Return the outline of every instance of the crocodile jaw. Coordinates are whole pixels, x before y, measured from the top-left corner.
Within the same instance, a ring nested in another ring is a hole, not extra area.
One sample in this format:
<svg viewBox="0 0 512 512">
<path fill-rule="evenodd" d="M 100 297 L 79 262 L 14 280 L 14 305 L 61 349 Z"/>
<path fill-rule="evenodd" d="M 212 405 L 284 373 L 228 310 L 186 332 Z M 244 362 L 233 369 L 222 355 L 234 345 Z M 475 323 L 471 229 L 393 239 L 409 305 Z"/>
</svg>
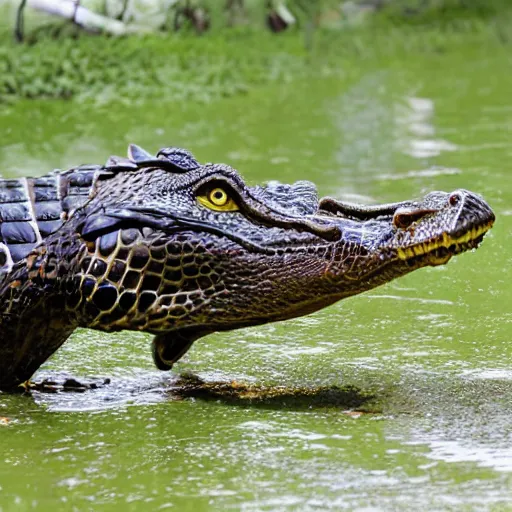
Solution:
<svg viewBox="0 0 512 512">
<path fill-rule="evenodd" d="M 425 265 L 436 266 L 445 264 L 454 256 L 466 251 L 476 249 L 481 243 L 486 233 L 490 230 L 494 222 L 494 218 L 487 223 L 483 225 L 475 227 L 459 237 L 453 237 L 446 233 L 441 236 L 428 241 L 397 250 L 397 256 L 401 260 L 413 263 L 423 260 Z"/>
</svg>

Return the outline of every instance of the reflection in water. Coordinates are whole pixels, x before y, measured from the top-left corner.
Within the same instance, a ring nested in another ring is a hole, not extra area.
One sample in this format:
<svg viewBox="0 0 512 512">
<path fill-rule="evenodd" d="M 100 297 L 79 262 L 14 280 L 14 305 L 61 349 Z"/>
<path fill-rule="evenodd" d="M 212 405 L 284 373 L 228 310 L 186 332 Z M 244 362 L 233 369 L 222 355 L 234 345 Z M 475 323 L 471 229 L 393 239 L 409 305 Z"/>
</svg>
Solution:
<svg viewBox="0 0 512 512">
<path fill-rule="evenodd" d="M 36 403 L 45 406 L 49 411 L 62 412 L 88 412 L 115 409 L 127 405 L 144 405 L 166 401 L 165 394 L 168 386 L 169 377 L 159 372 L 151 372 L 133 369 L 131 376 L 126 375 L 108 378 L 106 385 L 104 378 L 93 379 L 89 378 L 85 379 L 75 377 L 78 381 L 88 387 L 92 384 L 95 389 L 64 389 L 62 385 L 69 377 L 54 372 L 48 373 L 44 371 L 38 372 L 38 382 L 43 383 L 45 379 L 49 379 L 57 385 L 37 385 L 37 389 L 30 393 Z"/>
<path fill-rule="evenodd" d="M 475 443 L 469 443 L 465 444 L 464 441 L 448 440 L 431 440 L 428 444 L 431 451 L 427 456 L 434 460 L 441 460 L 448 463 L 475 463 L 481 466 L 491 468 L 498 471 L 503 471 L 512 472 L 512 448 L 505 446 L 500 446 L 499 448 L 479 445 Z"/>
<path fill-rule="evenodd" d="M 434 103 L 431 99 L 410 97 L 405 99 L 405 104 L 398 104 L 397 109 L 396 121 L 398 130 L 397 144 L 401 151 L 415 158 L 420 159 L 434 157 L 439 155 L 445 151 L 455 151 L 459 148 L 456 145 L 442 139 L 434 138 L 435 134 L 435 130 L 432 123 L 434 112 Z"/>
<path fill-rule="evenodd" d="M 457 175 L 462 173 L 459 169 L 451 168 L 435 167 L 433 168 L 418 170 L 412 170 L 402 173 L 383 173 L 378 176 L 377 179 L 385 181 L 394 180 L 401 180 L 415 178 L 432 178 L 443 175 Z"/>
<path fill-rule="evenodd" d="M 383 171 L 392 169 L 394 157 L 393 142 L 393 134 L 389 127 L 393 125 L 394 94 L 385 86 L 387 74 L 383 72 L 364 74 L 361 80 L 340 96 L 330 107 L 333 123 L 339 134 L 338 142 L 339 146 L 336 150 L 336 160 L 340 171 L 345 179 L 339 181 L 343 184 L 342 197 L 346 198 L 346 194 L 360 194 L 368 191 L 365 187 L 351 188 L 351 183 L 346 184 L 347 179 L 353 180 L 358 184 L 361 176 L 372 180 L 373 175 Z"/>
<path fill-rule="evenodd" d="M 353 415 L 359 415 L 366 411 L 366 406 L 375 396 L 352 385 L 342 386 L 320 386 L 316 387 L 280 386 L 270 386 L 240 381 L 215 381 L 216 375 L 198 377 L 192 374 L 170 375 L 138 371 L 130 378 L 95 380 L 85 380 L 77 381 L 68 377 L 59 378 L 53 373 L 50 381 L 46 379 L 32 385 L 32 389 L 24 394 L 32 397 L 37 404 L 44 404 L 50 411 L 73 412 L 98 411 L 128 405 L 144 405 L 190 399 L 198 399 L 206 401 L 216 401 L 235 406 L 298 410 L 331 407 Z M 351 410 L 363 407 L 365 411 L 355 412 Z M 68 385 L 70 380 L 74 381 L 72 386 Z M 375 412 L 374 407 L 367 410 Z M 40 372 L 39 376 L 44 376 L 44 372 Z"/>
</svg>

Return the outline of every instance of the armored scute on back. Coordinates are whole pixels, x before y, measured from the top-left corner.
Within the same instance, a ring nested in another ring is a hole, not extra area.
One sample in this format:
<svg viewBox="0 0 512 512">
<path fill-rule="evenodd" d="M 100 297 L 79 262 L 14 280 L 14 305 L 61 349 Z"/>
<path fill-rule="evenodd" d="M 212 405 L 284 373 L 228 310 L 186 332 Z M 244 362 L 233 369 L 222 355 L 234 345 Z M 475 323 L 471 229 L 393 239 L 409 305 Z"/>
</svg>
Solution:
<svg viewBox="0 0 512 512">
<path fill-rule="evenodd" d="M 195 340 L 210 333 L 296 317 L 316 311 L 343 298 L 371 289 L 422 266 L 445 264 L 453 255 L 477 246 L 494 221 L 493 212 L 480 196 L 461 189 L 451 193 L 434 192 L 419 200 L 370 207 L 343 203 L 330 198 L 319 199 L 314 184 L 304 181 L 289 185 L 272 182 L 265 186 L 249 187 L 235 170 L 225 165 L 199 164 L 188 151 L 167 147 L 154 156 L 135 146 L 130 146 L 127 158 L 111 157 L 105 166 L 83 166 L 39 178 L 0 180 L 0 388 L 9 388 L 26 381 L 78 326 L 107 331 L 127 329 L 153 333 L 153 356 L 159 369 L 169 369 L 190 347 Z"/>
</svg>

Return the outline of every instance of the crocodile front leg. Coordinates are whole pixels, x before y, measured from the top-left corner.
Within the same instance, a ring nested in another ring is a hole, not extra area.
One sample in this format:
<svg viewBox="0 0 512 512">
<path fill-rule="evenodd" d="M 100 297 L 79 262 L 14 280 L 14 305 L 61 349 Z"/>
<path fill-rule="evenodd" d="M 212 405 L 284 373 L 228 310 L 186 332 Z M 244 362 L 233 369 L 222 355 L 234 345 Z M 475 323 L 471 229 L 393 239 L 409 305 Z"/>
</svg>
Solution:
<svg viewBox="0 0 512 512">
<path fill-rule="evenodd" d="M 60 297 L 56 296 L 34 298 L 24 294 L 16 296 L 16 303 L 0 314 L 0 389 L 13 388 L 29 379 L 34 373 L 66 340 L 75 329 L 75 325 L 70 322 L 62 305 Z"/>
<path fill-rule="evenodd" d="M 182 358 L 196 340 L 205 335 L 211 332 L 200 328 L 186 328 L 170 332 L 159 334 L 154 337 L 152 343 L 152 351 L 153 359 L 157 368 L 163 371 L 169 371 L 177 361 Z"/>
<path fill-rule="evenodd" d="M 0 283 L 0 389 L 14 388 L 29 379 L 33 374 L 66 340 L 78 325 L 77 314 L 69 307 L 76 299 L 73 294 L 80 293 L 72 280 L 74 278 L 69 268 L 73 263 L 73 258 L 62 258 L 60 252 L 64 249 L 72 256 L 69 242 L 63 249 L 60 244 L 52 246 L 40 245 L 25 259 L 16 264 Z"/>
</svg>

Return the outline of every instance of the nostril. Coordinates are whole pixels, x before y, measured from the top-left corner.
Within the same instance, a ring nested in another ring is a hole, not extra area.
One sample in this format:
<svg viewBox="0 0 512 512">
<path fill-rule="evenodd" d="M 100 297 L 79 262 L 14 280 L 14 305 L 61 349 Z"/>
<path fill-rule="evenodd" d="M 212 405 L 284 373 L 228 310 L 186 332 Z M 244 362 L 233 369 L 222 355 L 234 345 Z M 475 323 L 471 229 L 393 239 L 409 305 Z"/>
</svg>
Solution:
<svg viewBox="0 0 512 512">
<path fill-rule="evenodd" d="M 462 199 L 460 193 L 455 192 L 450 195 L 448 200 L 450 205 L 453 206 L 455 206 L 460 203 Z"/>
<path fill-rule="evenodd" d="M 396 227 L 404 229 L 411 223 L 410 215 L 403 213 L 395 213 L 395 214 L 393 218 L 393 223 Z"/>
<path fill-rule="evenodd" d="M 436 210 L 430 209 L 412 209 L 402 208 L 395 211 L 393 218 L 393 223 L 397 228 L 406 229 L 414 223 L 418 221 L 422 218 L 428 215 L 436 212 Z"/>
</svg>

